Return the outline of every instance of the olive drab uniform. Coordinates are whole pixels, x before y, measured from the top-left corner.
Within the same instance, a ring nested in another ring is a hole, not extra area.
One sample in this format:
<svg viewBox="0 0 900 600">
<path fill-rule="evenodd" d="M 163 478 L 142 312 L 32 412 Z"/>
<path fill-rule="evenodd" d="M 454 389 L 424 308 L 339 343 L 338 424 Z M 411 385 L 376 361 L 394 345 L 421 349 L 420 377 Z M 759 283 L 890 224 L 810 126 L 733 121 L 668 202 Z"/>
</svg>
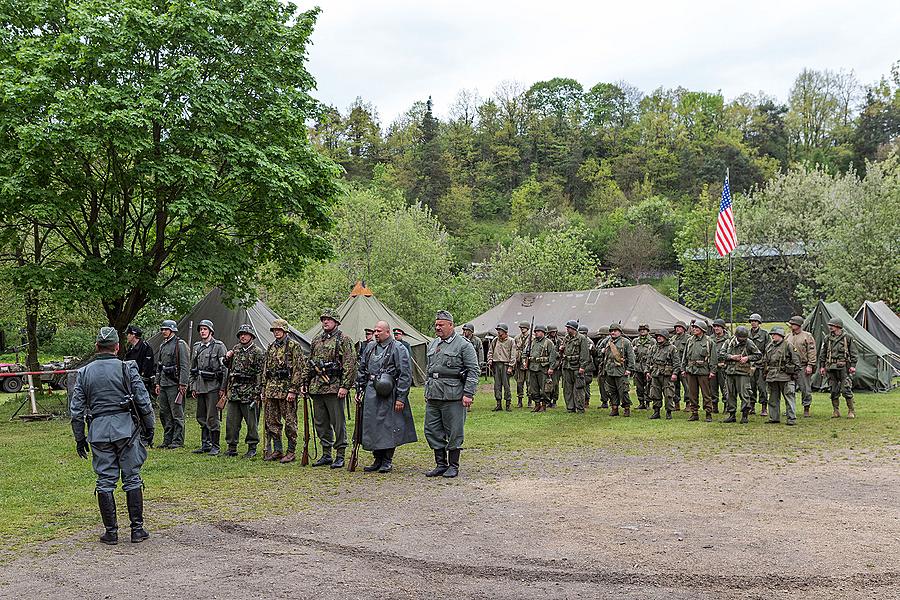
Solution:
<svg viewBox="0 0 900 600">
<path fill-rule="evenodd" d="M 723 404 L 727 404 L 727 382 L 725 364 L 722 351 L 725 345 L 730 339 L 728 335 L 724 333 L 720 336 L 715 334 L 711 338 L 715 347 L 718 358 L 714 372 L 715 376 L 711 381 L 711 388 L 713 408 L 714 414 L 719 412 L 719 405 L 720 391 Z"/>
<path fill-rule="evenodd" d="M 507 411 L 511 410 L 511 392 L 509 380 L 510 375 L 509 370 L 515 368 L 516 356 L 515 342 L 511 336 L 502 341 L 496 336 L 489 344 L 488 356 L 487 360 L 492 371 L 494 386 L 494 395 L 496 403 L 495 411 L 500 410 L 504 399 Z"/>
<path fill-rule="evenodd" d="M 786 340 L 796 352 L 800 360 L 800 369 L 797 374 L 795 386 L 801 393 L 802 407 L 810 407 L 812 402 L 811 375 L 806 372 L 807 366 L 813 374 L 817 367 L 817 356 L 816 343 L 814 338 L 809 332 L 801 330 L 798 334 L 792 332 L 788 334 Z"/>
<path fill-rule="evenodd" d="M 679 377 L 674 386 L 675 390 L 675 398 L 676 410 L 683 394 L 684 403 L 684 410 L 689 412 L 688 399 L 688 393 L 685 381 L 682 377 Z M 671 339 L 671 343 L 675 348 L 680 361 L 684 353 L 685 346 L 691 335 L 687 330 L 681 334 L 674 334 Z"/>
<path fill-rule="evenodd" d="M 300 380 L 303 357 L 303 353 L 299 344 L 285 335 L 281 340 L 275 339 L 266 350 L 262 384 L 267 448 L 270 444 L 276 457 L 280 458 L 283 454 L 281 433 L 283 424 L 284 432 L 288 442 L 288 452 L 292 454 L 296 450 L 297 426 L 297 403 L 296 396 L 300 390 Z M 293 400 L 288 399 L 289 394 L 295 395 Z"/>
<path fill-rule="evenodd" d="M 647 376 L 650 371 L 650 359 L 656 348 L 657 344 L 649 334 L 640 335 L 632 341 L 632 344 L 635 356 L 635 362 L 634 379 L 636 394 L 639 404 L 639 408 L 646 408 L 650 406 L 649 387 L 649 382 Z"/>
<path fill-rule="evenodd" d="M 700 395 L 702 392 L 704 409 L 706 413 L 707 420 L 711 420 L 712 408 L 711 385 L 709 374 L 715 370 L 718 361 L 715 346 L 711 338 L 705 333 L 699 337 L 691 334 L 690 339 L 686 342 L 680 366 L 686 385 L 688 396 L 688 401 L 692 415 L 690 420 L 697 420 L 698 416 Z"/>
<path fill-rule="evenodd" d="M 796 419 L 794 378 L 800 367 L 799 358 L 791 346 L 783 339 L 777 341 L 773 338 L 763 354 L 760 365 L 768 385 L 768 406 L 769 422 L 776 423 L 780 421 L 780 405 L 782 396 L 785 402 L 785 412 L 788 424 L 793 425 Z"/>
<path fill-rule="evenodd" d="M 562 347 L 562 338 L 555 332 L 549 333 L 547 337 L 553 344 L 556 351 L 556 361 L 554 364 L 554 373 L 550 377 L 548 398 L 551 407 L 555 407 L 559 398 L 559 392 L 562 370 L 555 366 L 559 361 L 559 357 Z"/>
<path fill-rule="evenodd" d="M 609 397 L 605 367 L 606 353 L 608 342 L 612 338 L 608 335 L 596 343 L 595 352 L 594 361 L 600 395 L 601 404 L 599 408 L 608 408 L 609 404 Z"/>
<path fill-rule="evenodd" d="M 229 452 L 236 452 L 242 426 L 242 422 L 246 423 L 247 429 L 245 440 L 248 446 L 248 454 L 253 454 L 259 441 L 258 416 L 261 406 L 260 400 L 265 362 L 265 353 L 252 342 L 245 346 L 239 343 L 232 348 L 232 357 L 225 362 L 229 368 L 226 391 L 227 397 L 226 440 Z"/>
<path fill-rule="evenodd" d="M 758 403 L 764 407 L 768 407 L 768 401 L 767 384 L 763 375 L 761 368 L 757 368 L 757 365 L 753 365 L 754 367 L 751 377 L 750 383 L 751 387 L 751 397 L 754 403 Z M 770 341 L 769 333 L 761 327 L 754 330 L 750 328 L 749 338 L 760 351 L 764 353 Z"/>
<path fill-rule="evenodd" d="M 513 339 L 516 350 L 516 362 L 514 370 L 514 374 L 516 381 L 517 406 L 522 408 L 527 378 L 527 371 L 524 367 L 525 351 L 530 335 L 530 331 L 526 331 Z"/>
<path fill-rule="evenodd" d="M 655 416 L 658 414 L 663 405 L 663 399 L 665 399 L 666 417 L 670 418 L 671 412 L 675 410 L 675 383 L 671 378 L 672 374 L 679 375 L 680 362 L 676 347 L 672 345 L 667 337 L 662 344 L 657 342 L 648 362 L 648 372 L 650 377 L 649 394 Z"/>
<path fill-rule="evenodd" d="M 737 402 L 740 397 L 740 409 L 745 418 L 753 407 L 753 400 L 751 396 L 750 379 L 754 363 L 758 362 L 761 357 L 761 353 L 754 343 L 748 339 L 742 340 L 735 336 L 725 343 L 721 353 L 718 358 L 725 363 L 726 382 L 725 411 L 733 416 L 737 410 Z M 747 357 L 747 362 L 740 362 L 741 357 Z M 746 423 L 746 419 L 741 421 Z"/>
<path fill-rule="evenodd" d="M 556 364 L 557 356 L 555 344 L 547 336 L 540 339 L 536 338 L 532 341 L 530 352 L 527 357 L 528 373 L 528 395 L 530 400 L 536 404 L 536 411 L 545 407 L 550 401 L 547 393 L 548 385 L 548 370 Z"/>
<path fill-rule="evenodd" d="M 596 372 L 597 350 L 595 343 L 586 333 L 580 332 L 587 338 L 589 345 L 589 351 L 590 357 L 589 366 L 585 371 L 584 380 L 585 378 L 585 408 L 590 407 L 591 393 L 591 386 Z"/>
<path fill-rule="evenodd" d="M 218 454 L 220 443 L 220 426 L 217 406 L 220 391 L 226 387 L 227 369 L 224 365 L 227 349 L 224 343 L 211 336 L 207 342 L 199 341 L 194 343 L 191 355 L 190 388 L 197 401 L 196 419 L 201 427 L 201 444 L 200 451 Z"/>
<path fill-rule="evenodd" d="M 618 338 L 611 337 L 605 349 L 605 359 L 603 364 L 606 378 L 607 389 L 612 416 L 618 415 L 618 406 L 622 406 L 625 411 L 625 416 L 629 416 L 631 403 L 629 392 L 629 375 L 635 368 L 635 354 L 630 340 L 621 334 Z"/>
<path fill-rule="evenodd" d="M 830 334 L 823 339 L 818 355 L 819 367 L 826 370 L 827 381 L 829 385 L 831 402 L 836 415 L 840 405 L 840 398 L 843 394 L 849 412 L 855 410 L 852 386 L 852 379 L 849 373 L 849 368 L 855 368 L 858 360 L 855 340 L 842 330 L 839 335 Z"/>
<path fill-rule="evenodd" d="M 341 388 L 349 391 L 353 389 L 356 378 L 357 355 L 352 340 L 341 332 L 338 327 L 329 333 L 324 331 L 315 336 L 311 344 L 310 356 L 303 364 L 301 383 L 307 387 L 313 406 L 313 412 L 316 434 L 322 446 L 323 458 L 331 457 L 333 447 L 337 457 L 343 457 L 347 444 L 345 400 L 338 397 L 338 393 Z"/>
<path fill-rule="evenodd" d="M 180 390 L 180 385 L 186 388 L 189 383 L 190 359 L 190 350 L 185 341 L 180 339 L 177 335 L 173 335 L 167 340 L 162 342 L 158 350 L 157 365 L 157 385 L 161 388 L 158 400 L 160 408 L 160 419 L 164 432 L 163 447 L 184 447 L 184 396 Z"/>
<path fill-rule="evenodd" d="M 585 412 L 584 401 L 585 394 L 583 373 L 579 373 L 580 369 L 587 370 L 590 362 L 590 345 L 587 337 L 577 332 L 573 335 L 567 333 L 563 338 L 563 349 L 559 360 L 562 370 L 563 394 L 568 412 Z"/>
</svg>

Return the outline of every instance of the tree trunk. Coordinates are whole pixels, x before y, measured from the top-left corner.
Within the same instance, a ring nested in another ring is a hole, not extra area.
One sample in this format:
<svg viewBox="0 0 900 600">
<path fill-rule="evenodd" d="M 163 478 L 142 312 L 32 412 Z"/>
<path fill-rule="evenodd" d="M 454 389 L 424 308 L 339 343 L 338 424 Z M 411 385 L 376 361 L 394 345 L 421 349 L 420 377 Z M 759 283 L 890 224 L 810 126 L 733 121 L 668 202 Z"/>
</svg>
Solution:
<svg viewBox="0 0 900 600">
<path fill-rule="evenodd" d="M 39 304 L 38 295 L 35 290 L 28 290 L 25 294 L 25 303 L 26 330 L 27 344 L 26 365 L 29 371 L 33 371 L 40 370 L 40 365 L 38 357 L 38 340 L 37 331 Z"/>
</svg>

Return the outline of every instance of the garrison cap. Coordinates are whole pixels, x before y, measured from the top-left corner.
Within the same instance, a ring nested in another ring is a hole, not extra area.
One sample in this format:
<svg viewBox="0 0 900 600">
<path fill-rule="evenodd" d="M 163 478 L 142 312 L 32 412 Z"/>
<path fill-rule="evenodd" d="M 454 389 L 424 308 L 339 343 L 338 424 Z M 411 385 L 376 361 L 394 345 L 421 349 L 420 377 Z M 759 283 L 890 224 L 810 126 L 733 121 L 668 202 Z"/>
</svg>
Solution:
<svg viewBox="0 0 900 600">
<path fill-rule="evenodd" d="M 330 319 L 334 321 L 338 324 L 340 324 L 340 318 L 336 310 L 331 308 L 328 308 L 323 310 L 320 316 L 320 321 L 326 319 Z"/>
<path fill-rule="evenodd" d="M 570 320 L 566 322 L 566 328 L 570 328 L 576 330 L 578 329 L 579 325 L 577 321 L 575 320 Z"/>
<path fill-rule="evenodd" d="M 707 325 L 704 321 L 700 320 L 693 323 L 692 322 L 692 326 L 697 328 L 701 330 L 704 334 L 705 333 L 707 332 Z"/>
<path fill-rule="evenodd" d="M 555 325 L 548 325 L 547 328 L 547 332 L 558 332 L 558 327 Z"/>
<path fill-rule="evenodd" d="M 756 321 L 760 323 L 762 322 L 762 318 L 759 313 L 754 313 L 752 314 L 751 314 L 748 320 L 748 321 L 753 322 L 751 321 Z"/>
<path fill-rule="evenodd" d="M 275 330 L 280 329 L 285 332 L 289 332 L 289 326 L 287 321 L 283 319 L 279 318 L 274 320 L 273 321 L 270 327 L 270 332 Z"/>
<path fill-rule="evenodd" d="M 779 326 L 776 326 L 771 329 L 770 333 L 769 331 L 770 335 L 777 335 L 783 338 L 785 337 L 785 332 L 783 327 Z"/>
<path fill-rule="evenodd" d="M 738 326 L 735 331 L 735 336 L 739 339 L 746 340 L 749 336 L 749 331 L 746 326 Z"/>
<path fill-rule="evenodd" d="M 713 321 L 713 326 L 718 326 L 724 328 L 726 327 L 726 323 L 724 319 L 718 318 Z"/>
<path fill-rule="evenodd" d="M 797 325 L 802 327 L 804 323 L 804 321 L 803 317 L 799 316 L 793 316 L 789 319 L 788 323 L 790 324 Z"/>
<path fill-rule="evenodd" d="M 474 325 L 471 323 L 467 323 L 461 328 L 465 331 L 466 329 L 467 331 L 474 332 Z"/>
<path fill-rule="evenodd" d="M 117 331 L 114 327 L 105 326 L 100 329 L 95 339 L 97 344 L 106 345 L 119 344 L 119 335 Z"/>
<path fill-rule="evenodd" d="M 215 332 L 213 322 L 207 319 L 202 319 L 197 326 L 198 332 L 200 327 L 206 327 L 213 333 Z"/>
<path fill-rule="evenodd" d="M 250 324 L 242 324 L 239 328 L 236 335 L 239 337 L 242 334 L 249 334 L 255 338 L 256 338 L 256 334 L 253 328 Z"/>
<path fill-rule="evenodd" d="M 138 326 L 131 324 L 129 324 L 125 331 L 126 334 L 132 334 L 138 337 L 142 337 L 143 333 L 142 329 Z"/>
<path fill-rule="evenodd" d="M 534 331 L 537 332 L 537 331 L 541 331 L 545 333 L 547 332 L 547 326 L 542 324 L 536 324 L 534 327 Z"/>
<path fill-rule="evenodd" d="M 609 331 L 611 332 L 614 330 L 622 331 L 621 325 L 618 323 L 611 323 L 609 327 Z"/>
<path fill-rule="evenodd" d="M 526 328 L 524 329 L 530 328 L 530 323 L 527 321 L 520 321 L 518 325 L 519 328 Z"/>
<path fill-rule="evenodd" d="M 686 330 L 687 328 L 687 326 L 685 322 L 680 320 L 674 324 L 674 327 L 679 327 L 679 326 Z"/>
<path fill-rule="evenodd" d="M 500 322 L 495 328 L 495 330 L 501 330 L 506 332 L 510 331 L 509 330 L 508 324 Z"/>
<path fill-rule="evenodd" d="M 843 323 L 841 319 L 836 317 L 834 317 L 828 321 L 828 325 L 835 326 L 840 328 L 843 329 Z"/>
<path fill-rule="evenodd" d="M 638 327 L 638 331 L 644 330 L 648 331 L 650 330 L 649 325 L 645 323 L 641 323 Z"/>
<path fill-rule="evenodd" d="M 176 322 L 173 320 L 163 320 L 160 326 L 160 329 L 168 329 L 175 333 L 178 331 Z"/>
<path fill-rule="evenodd" d="M 445 310 L 439 310 L 436 314 L 435 320 L 443 320 L 451 322 L 454 322 L 454 317 L 449 311 Z"/>
</svg>

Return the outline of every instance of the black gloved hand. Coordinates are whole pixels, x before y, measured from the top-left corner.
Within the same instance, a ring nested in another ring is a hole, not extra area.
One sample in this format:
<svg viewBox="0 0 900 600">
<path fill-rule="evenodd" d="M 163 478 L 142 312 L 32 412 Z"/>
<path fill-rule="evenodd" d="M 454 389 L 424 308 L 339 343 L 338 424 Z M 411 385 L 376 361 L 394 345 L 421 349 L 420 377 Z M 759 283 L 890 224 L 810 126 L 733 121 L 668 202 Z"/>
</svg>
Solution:
<svg viewBox="0 0 900 600">
<path fill-rule="evenodd" d="M 142 436 L 142 442 L 145 447 L 149 448 L 153 448 L 154 436 L 155 432 L 153 428 L 149 428 L 151 429 L 146 430 L 146 435 Z"/>
<path fill-rule="evenodd" d="M 83 459 L 87 459 L 90 452 L 89 445 L 86 439 L 82 439 L 76 440 L 76 450 L 79 457 Z"/>
</svg>

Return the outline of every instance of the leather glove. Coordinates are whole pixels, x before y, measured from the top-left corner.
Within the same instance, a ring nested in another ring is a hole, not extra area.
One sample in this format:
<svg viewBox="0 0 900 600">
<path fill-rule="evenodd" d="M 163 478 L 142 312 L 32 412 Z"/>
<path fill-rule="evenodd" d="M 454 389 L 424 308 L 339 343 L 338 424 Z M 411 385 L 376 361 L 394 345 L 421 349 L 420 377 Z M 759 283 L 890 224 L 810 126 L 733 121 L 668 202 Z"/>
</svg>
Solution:
<svg viewBox="0 0 900 600">
<path fill-rule="evenodd" d="M 146 434 L 142 438 L 142 442 L 145 447 L 152 448 L 153 446 L 154 434 L 155 432 L 153 427 L 146 429 Z"/>
<path fill-rule="evenodd" d="M 83 438 L 76 441 L 76 450 L 79 457 L 83 459 L 87 459 L 89 455 L 90 451 L 88 442 Z"/>
</svg>

